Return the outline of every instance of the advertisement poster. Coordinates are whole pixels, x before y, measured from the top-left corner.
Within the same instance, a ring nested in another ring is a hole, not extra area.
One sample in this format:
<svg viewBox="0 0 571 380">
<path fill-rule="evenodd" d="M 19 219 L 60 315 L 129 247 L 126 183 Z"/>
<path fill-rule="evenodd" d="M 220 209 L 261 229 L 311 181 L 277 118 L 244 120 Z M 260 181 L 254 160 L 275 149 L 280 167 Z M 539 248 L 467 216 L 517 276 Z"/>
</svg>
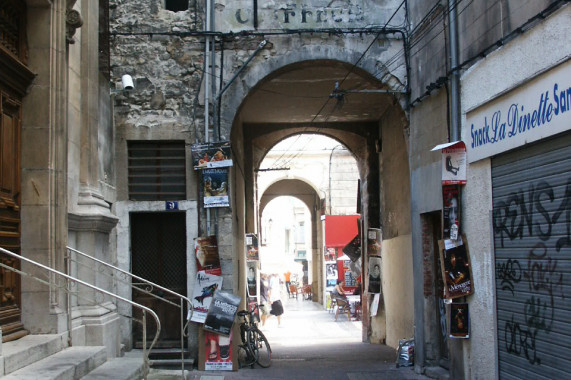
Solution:
<svg viewBox="0 0 571 380">
<path fill-rule="evenodd" d="M 216 168 L 234 166 L 231 157 L 231 149 L 230 142 L 218 142 L 214 143 L 195 144 L 191 146 L 191 152 L 194 168 L 195 170 L 209 168 Z"/>
<path fill-rule="evenodd" d="M 367 252 L 369 256 L 381 256 L 382 233 L 380 229 L 369 228 L 367 235 Z"/>
<path fill-rule="evenodd" d="M 368 286 L 367 291 L 372 294 L 381 293 L 381 256 L 369 256 L 369 267 Z"/>
<path fill-rule="evenodd" d="M 443 231 L 444 239 L 457 240 L 461 234 L 460 227 L 460 190 L 458 185 L 447 185 L 442 187 L 443 195 L 443 221 L 444 219 Z"/>
<path fill-rule="evenodd" d="M 248 296 L 253 297 L 257 296 L 257 270 L 258 262 L 256 261 L 248 261 L 247 264 L 247 288 Z"/>
<path fill-rule="evenodd" d="M 467 339 L 470 337 L 469 330 L 470 325 L 468 303 L 451 303 L 447 312 L 447 315 L 449 315 L 448 326 L 450 326 L 449 337 L 452 338 L 458 338 Z"/>
<path fill-rule="evenodd" d="M 336 286 L 336 282 L 338 278 L 338 272 L 337 263 L 336 261 L 334 262 L 327 262 L 325 263 L 326 267 L 326 287 L 334 287 Z"/>
<path fill-rule="evenodd" d="M 259 260 L 259 256 L 258 239 L 256 235 L 252 233 L 247 233 L 246 236 L 246 244 L 247 260 Z"/>
<path fill-rule="evenodd" d="M 205 366 L 205 370 L 225 370 L 232 371 L 232 358 L 233 354 L 232 349 L 232 336 L 225 336 L 214 333 L 213 332 L 205 331 Z"/>
<path fill-rule="evenodd" d="M 451 146 L 442 149 L 442 184 L 446 185 L 455 184 L 466 184 L 466 145 L 461 141 Z"/>
<path fill-rule="evenodd" d="M 472 280 L 469 256 L 467 247 L 464 243 L 462 238 L 456 241 L 449 240 L 439 241 L 443 279 L 445 286 L 445 297 L 452 299 L 472 294 L 474 290 Z"/>
<path fill-rule="evenodd" d="M 223 277 L 210 274 L 200 270 L 197 274 L 194 288 L 192 302 L 194 308 L 191 319 L 192 322 L 204 323 L 208 310 L 214 295 L 218 289 L 222 288 Z"/>
<path fill-rule="evenodd" d="M 205 319 L 204 328 L 206 330 L 225 335 L 230 335 L 232 327 L 239 304 L 240 304 L 241 298 L 230 293 L 217 291 L 214 296 Z"/>
<path fill-rule="evenodd" d="M 324 255 L 324 261 L 327 262 L 335 261 L 337 259 L 336 252 L 336 248 L 325 248 Z"/>
<path fill-rule="evenodd" d="M 204 200 L 203 198 L 204 208 L 223 207 L 229 207 L 228 184 L 228 170 L 224 168 L 222 169 L 204 169 L 202 172 L 202 180 Z"/>
<path fill-rule="evenodd" d="M 352 261 L 356 261 L 361 255 L 361 240 L 359 235 L 358 233 L 343 249 L 343 253 L 349 257 Z"/>
<path fill-rule="evenodd" d="M 212 234 L 212 236 L 194 238 L 194 250 L 197 263 L 197 271 L 203 271 L 209 274 L 217 275 L 221 275 L 221 269 L 216 236 Z"/>
</svg>

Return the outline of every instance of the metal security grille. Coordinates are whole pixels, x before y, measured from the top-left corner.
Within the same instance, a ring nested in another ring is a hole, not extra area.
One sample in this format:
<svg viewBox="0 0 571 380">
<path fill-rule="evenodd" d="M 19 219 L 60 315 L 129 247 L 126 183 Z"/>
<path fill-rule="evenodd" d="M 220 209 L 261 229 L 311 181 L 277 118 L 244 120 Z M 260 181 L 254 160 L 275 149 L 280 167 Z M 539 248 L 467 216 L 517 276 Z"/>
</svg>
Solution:
<svg viewBox="0 0 571 380">
<path fill-rule="evenodd" d="M 571 134 L 567 133 L 561 137 L 530 146 L 501 156 L 492 160 L 493 200 L 493 219 L 495 254 L 495 269 L 497 304 L 497 321 L 500 379 L 545 379 L 568 378 L 571 365 Z"/>
<path fill-rule="evenodd" d="M 186 198 L 186 180 L 185 147 L 183 141 L 175 142 L 132 141 L 128 143 L 129 200 L 181 200 Z"/>
<path fill-rule="evenodd" d="M 186 212 L 169 212 L 153 213 L 143 212 L 130 214 L 132 270 L 134 274 L 183 295 L 186 295 L 187 284 L 186 265 Z M 157 313 L 161 322 L 160 346 L 167 347 L 180 345 L 180 310 L 149 295 L 134 290 L 132 295 L 134 301 L 150 307 Z M 135 324 L 133 332 L 136 344 L 142 343 L 142 330 L 139 324 Z M 180 301 L 176 298 L 166 295 L 162 295 L 176 303 Z M 154 326 L 149 326 L 148 334 L 154 333 Z"/>
</svg>

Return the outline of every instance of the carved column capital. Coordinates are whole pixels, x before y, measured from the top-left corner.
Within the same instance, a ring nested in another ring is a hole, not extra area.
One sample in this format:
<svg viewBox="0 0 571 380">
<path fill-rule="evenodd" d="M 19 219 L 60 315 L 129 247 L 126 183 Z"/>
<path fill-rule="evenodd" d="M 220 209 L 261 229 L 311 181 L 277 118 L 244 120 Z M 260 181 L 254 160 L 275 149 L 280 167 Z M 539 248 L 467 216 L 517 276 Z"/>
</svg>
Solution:
<svg viewBox="0 0 571 380">
<path fill-rule="evenodd" d="M 77 28 L 81 27 L 83 25 L 83 21 L 80 14 L 77 10 L 71 9 L 67 9 L 66 14 L 66 39 L 69 45 L 70 44 L 76 43 L 73 37 L 75 33 Z"/>
</svg>

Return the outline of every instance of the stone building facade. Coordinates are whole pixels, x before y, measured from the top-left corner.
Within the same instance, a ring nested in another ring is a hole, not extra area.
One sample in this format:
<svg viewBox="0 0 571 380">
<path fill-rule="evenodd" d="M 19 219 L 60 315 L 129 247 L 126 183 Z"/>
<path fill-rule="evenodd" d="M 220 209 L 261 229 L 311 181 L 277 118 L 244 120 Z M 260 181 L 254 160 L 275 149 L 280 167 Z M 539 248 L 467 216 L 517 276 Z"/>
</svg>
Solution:
<svg viewBox="0 0 571 380">
<path fill-rule="evenodd" d="M 320 133 L 341 142 L 356 160 L 359 178 L 362 230 L 382 228 L 382 306 L 373 318 L 364 302 L 363 341 L 397 347 L 401 338 L 415 336 L 415 369 L 420 373 L 438 365 L 448 368 L 452 378 L 505 378 L 539 374 L 563 377 L 568 364 L 569 298 L 569 188 L 569 44 L 563 43 L 571 24 L 567 0 L 517 1 L 502 0 L 433 2 L 352 0 L 345 1 L 123 0 L 8 0 L 0 5 L 11 28 L 0 48 L 0 85 L 2 100 L 2 190 L 3 246 L 56 270 L 73 274 L 138 302 L 128 286 L 113 284 L 95 271 L 65 264 L 68 246 L 160 282 L 184 294 L 191 294 L 197 269 L 192 247 L 194 237 L 217 234 L 225 291 L 246 294 L 245 234 L 259 231 L 260 202 L 256 174 L 267 152 L 278 142 L 300 133 Z M 59 334 L 62 344 L 106 345 L 109 357 L 119 355 L 121 343 L 130 348 L 138 345 L 136 328 L 118 317 L 132 312 L 128 305 L 108 299 L 102 306 L 65 296 L 62 290 L 5 276 L 1 321 L 5 341 L 27 334 Z M 443 300 L 438 241 L 443 239 L 442 154 L 432 148 L 458 139 L 466 143 L 466 184 L 461 186 L 460 228 L 470 253 L 474 293 L 451 302 L 469 305 L 469 339 L 448 339 L 447 301 Z M 192 169 L 191 148 L 196 143 L 230 141 L 233 165 L 229 172 L 230 207 L 205 210 L 200 188 L 202 173 Z M 321 251 L 313 251 L 313 289 L 319 294 Z M 193 323 L 188 345 L 196 356 L 199 327 Z M 134 90 L 122 91 L 120 78 L 127 74 L 134 79 Z M 23 261 L 21 269 L 33 272 L 35 267 Z M 167 343 L 175 338 L 168 332 L 160 339 Z M 320 239 L 315 227 L 311 239 Z"/>
</svg>

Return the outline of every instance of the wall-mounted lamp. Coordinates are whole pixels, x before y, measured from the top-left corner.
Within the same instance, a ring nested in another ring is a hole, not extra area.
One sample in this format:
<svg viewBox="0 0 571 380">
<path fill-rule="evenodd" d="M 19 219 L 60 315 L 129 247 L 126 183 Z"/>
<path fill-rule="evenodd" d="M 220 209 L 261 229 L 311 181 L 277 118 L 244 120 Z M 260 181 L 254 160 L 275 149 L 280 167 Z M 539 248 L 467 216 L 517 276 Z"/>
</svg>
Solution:
<svg viewBox="0 0 571 380">
<path fill-rule="evenodd" d="M 117 89 L 111 89 L 111 94 L 120 93 L 120 92 L 129 91 L 134 89 L 134 83 L 132 78 L 131 75 L 126 74 L 122 76 L 121 81 L 121 88 Z"/>
</svg>

